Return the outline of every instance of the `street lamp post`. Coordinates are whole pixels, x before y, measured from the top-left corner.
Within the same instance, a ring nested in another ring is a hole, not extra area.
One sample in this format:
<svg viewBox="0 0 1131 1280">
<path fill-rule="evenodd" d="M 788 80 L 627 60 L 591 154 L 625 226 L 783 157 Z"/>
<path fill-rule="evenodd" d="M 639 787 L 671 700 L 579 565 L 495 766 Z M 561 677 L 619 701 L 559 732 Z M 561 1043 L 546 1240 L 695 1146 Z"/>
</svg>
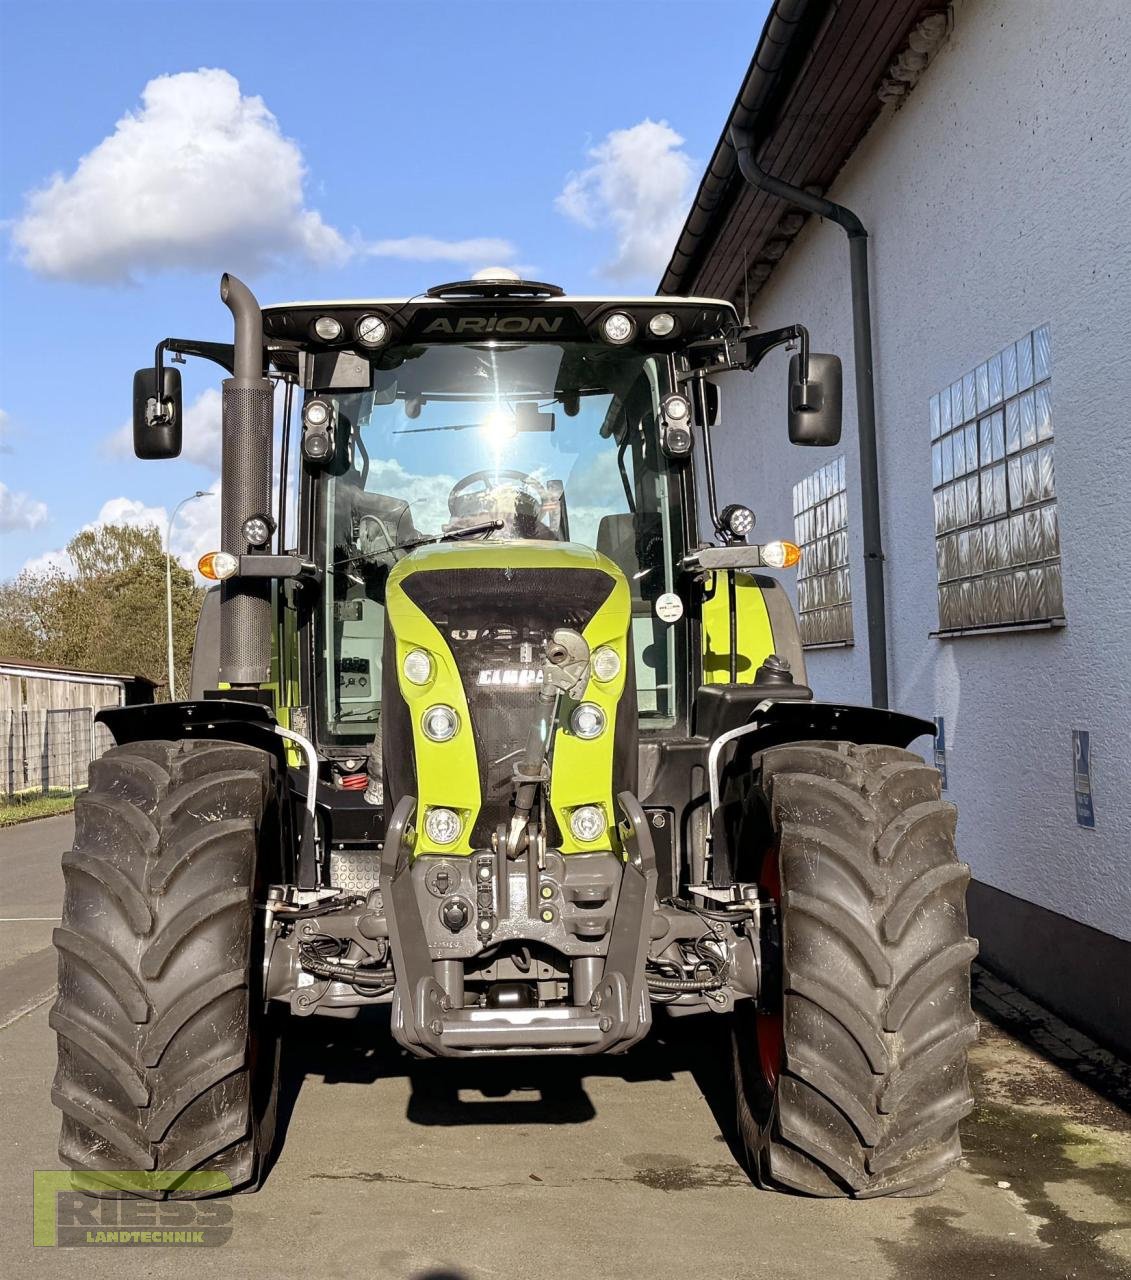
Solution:
<svg viewBox="0 0 1131 1280">
<path fill-rule="evenodd" d="M 168 521 L 165 547 L 166 555 L 166 602 L 167 624 L 167 659 L 169 698 L 171 702 L 176 700 L 174 654 L 173 611 L 172 596 L 172 564 L 171 537 L 175 519 L 182 507 L 190 502 L 203 497 L 212 496 L 212 492 L 198 490 L 180 501 L 174 508 Z"/>
</svg>

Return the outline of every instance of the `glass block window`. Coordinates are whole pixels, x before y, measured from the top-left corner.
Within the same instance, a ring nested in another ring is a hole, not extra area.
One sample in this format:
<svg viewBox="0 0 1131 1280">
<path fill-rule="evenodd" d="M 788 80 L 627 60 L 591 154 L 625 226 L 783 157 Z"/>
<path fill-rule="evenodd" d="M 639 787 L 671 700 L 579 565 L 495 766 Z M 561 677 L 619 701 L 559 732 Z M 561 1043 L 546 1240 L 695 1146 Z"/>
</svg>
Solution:
<svg viewBox="0 0 1131 1280">
<path fill-rule="evenodd" d="M 1054 470 L 1050 330 L 1047 324 L 1027 334 L 929 399 L 940 632 L 946 633 L 1064 619 Z"/>
<path fill-rule="evenodd" d="M 845 474 L 845 457 L 841 456 L 797 483 L 793 490 L 795 540 L 802 550 L 797 579 L 800 633 L 803 646 L 852 643 L 853 637 L 848 548 L 847 501 Z"/>
</svg>

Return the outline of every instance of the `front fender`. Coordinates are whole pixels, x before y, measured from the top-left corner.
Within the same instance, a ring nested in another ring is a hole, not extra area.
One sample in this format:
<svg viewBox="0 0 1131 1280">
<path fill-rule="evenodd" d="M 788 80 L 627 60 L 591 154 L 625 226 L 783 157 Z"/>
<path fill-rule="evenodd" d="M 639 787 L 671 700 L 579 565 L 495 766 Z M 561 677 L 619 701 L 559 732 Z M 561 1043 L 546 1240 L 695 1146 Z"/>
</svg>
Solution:
<svg viewBox="0 0 1131 1280">
<path fill-rule="evenodd" d="M 938 728 L 933 722 L 903 713 L 874 707 L 792 700 L 776 701 L 769 699 L 758 704 L 749 717 L 749 723 L 758 726 L 740 739 L 744 751 L 757 752 L 782 744 L 802 740 L 832 740 L 906 748 L 917 738 L 926 735 L 934 737 Z"/>
<path fill-rule="evenodd" d="M 219 698 L 165 703 L 154 703 L 102 709 L 95 717 L 96 721 L 106 724 L 117 745 L 141 741 L 172 741 L 203 738 L 233 741 L 269 750 L 286 763 L 283 740 L 274 733 L 275 717 L 270 708 L 263 704 L 230 698 Z"/>
</svg>

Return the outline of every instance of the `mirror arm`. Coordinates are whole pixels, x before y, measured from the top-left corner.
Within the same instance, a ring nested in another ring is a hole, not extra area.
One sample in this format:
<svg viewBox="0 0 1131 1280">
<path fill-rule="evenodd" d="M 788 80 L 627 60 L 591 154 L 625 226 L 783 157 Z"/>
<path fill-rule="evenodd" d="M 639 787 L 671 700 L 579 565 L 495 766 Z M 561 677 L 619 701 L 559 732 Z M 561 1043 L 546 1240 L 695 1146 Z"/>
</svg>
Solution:
<svg viewBox="0 0 1131 1280">
<path fill-rule="evenodd" d="M 725 538 L 725 531 L 718 512 L 711 435 L 706 399 L 706 370 L 702 370 L 695 378 L 692 386 L 694 400 L 695 414 L 701 433 L 709 515 L 717 536 Z"/>
<path fill-rule="evenodd" d="M 799 342 L 799 370 L 801 381 L 808 382 L 810 340 L 807 328 L 800 323 L 761 333 L 747 331 L 739 337 L 739 342 L 743 348 L 743 357 L 732 366 L 750 371 L 757 367 L 769 352 L 779 346 Z"/>
<path fill-rule="evenodd" d="M 169 340 L 167 339 L 156 344 L 154 362 L 155 371 L 154 384 L 155 396 L 146 408 L 146 424 L 152 427 L 161 426 L 171 422 L 173 415 L 172 406 L 166 404 L 162 394 L 163 383 L 163 353 Z"/>
</svg>

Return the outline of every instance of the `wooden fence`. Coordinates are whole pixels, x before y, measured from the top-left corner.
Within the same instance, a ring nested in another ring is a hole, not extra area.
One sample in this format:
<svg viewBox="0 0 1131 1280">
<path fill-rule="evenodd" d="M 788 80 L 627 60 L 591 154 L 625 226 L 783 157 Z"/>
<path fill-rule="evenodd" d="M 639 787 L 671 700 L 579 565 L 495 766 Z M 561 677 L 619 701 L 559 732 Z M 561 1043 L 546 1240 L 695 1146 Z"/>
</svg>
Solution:
<svg viewBox="0 0 1131 1280">
<path fill-rule="evenodd" d="M 31 792 L 74 792 L 85 787 L 90 763 L 113 743 L 107 729 L 93 720 L 97 711 L 107 706 L 119 706 L 124 698 L 121 682 L 98 682 L 87 677 L 70 680 L 63 676 L 20 675 L 0 672 L 0 798 L 6 799 Z"/>
</svg>

